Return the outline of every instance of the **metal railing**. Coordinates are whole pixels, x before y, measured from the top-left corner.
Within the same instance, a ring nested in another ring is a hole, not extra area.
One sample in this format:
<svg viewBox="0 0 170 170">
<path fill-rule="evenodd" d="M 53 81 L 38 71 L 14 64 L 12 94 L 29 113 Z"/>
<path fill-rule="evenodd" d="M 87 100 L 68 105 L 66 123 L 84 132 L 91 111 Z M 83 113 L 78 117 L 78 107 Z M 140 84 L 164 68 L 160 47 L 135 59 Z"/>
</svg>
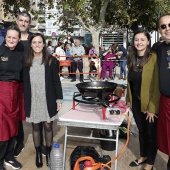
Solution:
<svg viewBox="0 0 170 170">
<path fill-rule="evenodd" d="M 87 56 L 89 55 L 84 55 L 81 57 L 83 64 L 83 72 L 81 73 L 79 73 L 78 68 L 75 73 L 73 72 L 72 71 L 72 62 L 77 62 L 77 69 L 78 67 L 78 61 L 73 61 L 74 59 L 74 57 L 70 56 L 56 56 L 54 57 L 58 58 L 60 64 L 59 65 L 59 74 L 66 75 L 74 74 L 78 75 L 81 74 L 85 75 L 89 75 L 91 74 L 96 75 L 96 80 L 100 80 L 100 58 L 98 56 L 92 57 Z M 96 72 L 93 71 L 89 71 L 92 70 L 92 66 L 90 66 L 90 62 L 93 61 L 94 61 L 96 69 Z M 70 67 L 70 71 L 64 71 L 60 72 L 60 68 L 62 67 Z M 63 58 L 63 57 L 67 58 L 64 60 L 59 58 Z"/>
</svg>

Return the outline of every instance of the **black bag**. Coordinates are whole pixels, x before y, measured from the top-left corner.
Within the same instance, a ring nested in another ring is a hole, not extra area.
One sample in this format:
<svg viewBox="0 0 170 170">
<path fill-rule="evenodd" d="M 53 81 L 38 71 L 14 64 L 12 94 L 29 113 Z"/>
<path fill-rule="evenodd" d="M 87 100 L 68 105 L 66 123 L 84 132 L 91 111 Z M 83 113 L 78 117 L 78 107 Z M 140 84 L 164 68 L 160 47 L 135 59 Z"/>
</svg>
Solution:
<svg viewBox="0 0 170 170">
<path fill-rule="evenodd" d="M 109 155 L 103 155 L 103 157 L 100 156 L 94 147 L 90 146 L 77 146 L 73 151 L 71 154 L 70 158 L 70 162 L 71 170 L 75 169 L 74 168 L 74 166 L 78 158 L 85 156 L 89 156 L 93 158 L 96 163 L 100 162 L 105 163 L 109 162 L 111 159 Z M 81 170 L 81 166 L 83 170 L 84 162 L 81 162 L 79 166 Z M 108 165 L 111 167 L 111 164 Z M 104 169 L 106 170 L 109 168 Z"/>
</svg>

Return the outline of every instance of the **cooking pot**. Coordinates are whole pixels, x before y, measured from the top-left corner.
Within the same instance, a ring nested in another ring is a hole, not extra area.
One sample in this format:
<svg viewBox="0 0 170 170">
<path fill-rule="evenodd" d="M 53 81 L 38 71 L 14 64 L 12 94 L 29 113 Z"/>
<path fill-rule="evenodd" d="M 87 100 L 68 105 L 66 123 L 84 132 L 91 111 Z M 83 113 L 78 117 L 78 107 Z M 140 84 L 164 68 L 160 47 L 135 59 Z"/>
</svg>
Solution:
<svg viewBox="0 0 170 170">
<path fill-rule="evenodd" d="M 94 81 L 92 82 L 88 82 L 80 83 L 76 84 L 76 86 L 81 94 L 82 94 L 82 96 L 86 97 L 99 98 L 99 100 L 102 100 L 106 98 L 110 95 L 112 95 L 114 90 L 116 89 L 117 85 L 116 83 L 112 82 L 104 82 Z"/>
</svg>

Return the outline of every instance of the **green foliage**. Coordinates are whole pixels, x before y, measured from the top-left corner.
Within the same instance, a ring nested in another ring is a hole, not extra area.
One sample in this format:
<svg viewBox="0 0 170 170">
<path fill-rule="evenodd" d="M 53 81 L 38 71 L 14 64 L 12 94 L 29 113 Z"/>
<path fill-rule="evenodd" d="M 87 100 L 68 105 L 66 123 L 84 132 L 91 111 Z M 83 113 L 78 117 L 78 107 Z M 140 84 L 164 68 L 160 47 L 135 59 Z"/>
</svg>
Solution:
<svg viewBox="0 0 170 170">
<path fill-rule="evenodd" d="M 63 8 L 64 12 L 64 17 L 66 18 L 68 25 L 72 24 L 73 25 L 77 23 L 82 24 L 78 19 L 80 17 L 83 22 L 84 26 L 88 27 L 92 26 L 97 29 L 106 28 L 111 26 L 115 27 L 117 26 L 121 28 L 129 28 L 133 30 L 137 29 L 138 25 L 141 25 L 146 28 L 150 30 L 156 30 L 156 22 L 158 18 L 161 14 L 167 13 L 169 10 L 169 0 L 57 0 L 57 9 Z M 33 1 L 27 0 L 29 1 L 23 0 L 3 0 L 1 5 L 4 10 L 4 15 L 6 16 L 10 13 L 11 15 L 16 17 L 18 15 L 18 11 L 19 7 L 22 7 L 29 11 L 34 15 L 34 20 L 38 19 L 38 14 L 43 14 L 42 10 L 38 11 L 35 11 L 31 8 L 34 3 L 30 3 Z M 54 8 L 54 0 L 45 0 L 45 4 L 48 5 L 48 9 Z M 108 1 L 107 9 L 102 11 L 101 10 Z M 44 7 L 42 3 L 39 3 L 39 5 L 42 9 Z M 49 15 L 50 18 L 53 15 Z"/>
<path fill-rule="evenodd" d="M 30 2 L 31 1 L 21 0 L 2 0 L 2 4 L 1 5 L 4 10 L 4 14 L 5 18 L 10 12 L 11 15 L 16 17 L 18 15 L 19 9 L 20 7 L 24 7 L 27 11 L 30 11 L 30 9 L 32 5 Z"/>
</svg>

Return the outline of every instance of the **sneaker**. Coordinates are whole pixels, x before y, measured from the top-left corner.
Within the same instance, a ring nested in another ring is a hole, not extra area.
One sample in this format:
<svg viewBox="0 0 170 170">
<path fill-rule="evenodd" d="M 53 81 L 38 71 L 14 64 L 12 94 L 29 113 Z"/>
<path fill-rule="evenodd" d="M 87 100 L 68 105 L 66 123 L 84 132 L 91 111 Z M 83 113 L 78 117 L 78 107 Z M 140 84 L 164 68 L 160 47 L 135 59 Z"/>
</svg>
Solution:
<svg viewBox="0 0 170 170">
<path fill-rule="evenodd" d="M 24 144 L 22 143 L 18 145 L 17 144 L 14 150 L 14 157 L 18 157 L 20 154 L 24 149 Z"/>
<path fill-rule="evenodd" d="M 42 145 L 41 147 L 41 151 L 43 156 L 46 156 L 46 146 Z"/>
<path fill-rule="evenodd" d="M 11 160 L 5 160 L 4 162 L 6 166 L 10 166 L 14 169 L 18 169 L 22 168 L 22 165 L 14 158 Z"/>
</svg>

